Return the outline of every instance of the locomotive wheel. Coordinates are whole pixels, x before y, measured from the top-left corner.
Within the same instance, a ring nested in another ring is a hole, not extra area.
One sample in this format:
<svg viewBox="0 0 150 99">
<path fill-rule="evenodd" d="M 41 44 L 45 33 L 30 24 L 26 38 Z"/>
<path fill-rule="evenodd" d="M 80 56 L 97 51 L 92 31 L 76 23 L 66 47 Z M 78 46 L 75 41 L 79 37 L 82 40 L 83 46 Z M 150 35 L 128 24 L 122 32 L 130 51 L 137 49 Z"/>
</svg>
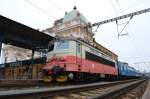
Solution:
<svg viewBox="0 0 150 99">
<path fill-rule="evenodd" d="M 43 79 L 44 82 L 52 82 L 52 76 L 45 76 Z"/>
<path fill-rule="evenodd" d="M 86 77 L 84 73 L 80 73 L 75 75 L 75 79 L 73 79 L 77 82 L 82 82 L 86 81 Z"/>
<path fill-rule="evenodd" d="M 67 75 L 58 75 L 56 79 L 57 82 L 66 82 L 67 80 Z"/>
</svg>

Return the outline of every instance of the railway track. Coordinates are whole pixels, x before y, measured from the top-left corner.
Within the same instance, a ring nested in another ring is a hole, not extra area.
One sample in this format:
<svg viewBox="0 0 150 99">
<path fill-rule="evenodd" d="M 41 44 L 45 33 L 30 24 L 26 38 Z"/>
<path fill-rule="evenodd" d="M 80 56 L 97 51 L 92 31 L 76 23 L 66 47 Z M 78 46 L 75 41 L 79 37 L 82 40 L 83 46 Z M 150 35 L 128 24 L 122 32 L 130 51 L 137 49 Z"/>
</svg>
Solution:
<svg viewBox="0 0 150 99">
<path fill-rule="evenodd" d="M 53 88 L 48 88 L 32 89 L 18 90 L 0 91 L 0 99 L 71 99 L 69 98 L 78 99 L 86 99 L 90 98 L 97 99 L 111 99 L 115 97 L 120 95 L 122 92 L 127 91 L 124 89 L 128 89 L 145 81 L 146 80 L 140 79 L 136 80 L 132 80 L 120 81 L 111 82 L 97 83 L 81 85 L 69 86 Z"/>
<path fill-rule="evenodd" d="M 61 83 L 56 82 L 46 83 L 40 80 L 0 80 L 0 91 L 10 90 L 25 89 L 34 89 L 45 88 L 49 87 L 48 88 L 60 87 L 65 86 L 70 86 L 77 85 L 88 84 L 92 82 L 77 82 L 79 83 L 75 82 L 77 83 L 73 82 L 69 82 Z M 103 83 L 104 82 L 111 82 L 109 81 L 99 81 Z"/>
<path fill-rule="evenodd" d="M 148 85 L 149 80 L 148 82 L 148 80 L 144 82 L 139 85 L 138 85 L 134 88 L 128 91 L 123 94 L 122 94 L 115 99 L 142 99 L 142 97 Z"/>
</svg>

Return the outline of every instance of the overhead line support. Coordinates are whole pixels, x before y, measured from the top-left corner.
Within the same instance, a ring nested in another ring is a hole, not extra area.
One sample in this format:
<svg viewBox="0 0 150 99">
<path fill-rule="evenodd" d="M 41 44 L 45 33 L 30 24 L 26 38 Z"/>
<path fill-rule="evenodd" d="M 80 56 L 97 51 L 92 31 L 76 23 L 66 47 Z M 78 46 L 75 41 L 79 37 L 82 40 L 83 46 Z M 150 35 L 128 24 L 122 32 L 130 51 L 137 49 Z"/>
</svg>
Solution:
<svg viewBox="0 0 150 99">
<path fill-rule="evenodd" d="M 93 27 L 99 25 L 105 24 L 111 22 L 118 20 L 120 20 L 125 18 L 132 17 L 130 19 L 134 18 L 133 17 L 133 16 L 142 14 L 148 12 L 150 12 L 150 8 L 148 8 L 143 10 L 142 10 L 131 13 L 124 15 L 113 18 L 106 20 L 96 23 L 92 24 L 91 27 Z"/>
</svg>

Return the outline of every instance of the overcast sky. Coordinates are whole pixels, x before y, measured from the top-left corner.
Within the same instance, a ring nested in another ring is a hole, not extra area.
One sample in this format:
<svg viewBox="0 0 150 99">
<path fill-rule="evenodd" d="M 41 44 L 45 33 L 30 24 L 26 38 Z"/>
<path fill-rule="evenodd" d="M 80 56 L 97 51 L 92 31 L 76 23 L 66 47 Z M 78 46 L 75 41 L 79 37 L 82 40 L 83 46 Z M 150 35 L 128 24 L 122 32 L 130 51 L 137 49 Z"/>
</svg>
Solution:
<svg viewBox="0 0 150 99">
<path fill-rule="evenodd" d="M 24 24 L 33 28 L 42 30 L 44 29 L 52 26 L 55 20 L 63 17 L 65 13 L 65 11 L 70 12 L 73 8 L 74 4 L 76 5 L 78 10 L 92 23 L 98 22 L 106 19 L 136 11 L 148 8 L 150 7 L 150 0 L 74 0 L 21 0 L 0 0 L 0 14 L 7 17 Z M 150 28 L 150 12 L 141 15 L 135 16 L 133 18 L 130 22 L 129 24 L 122 33 L 124 34 L 127 33 L 130 35 L 126 36 L 121 36 L 118 40 L 117 31 L 117 26 L 115 22 L 110 23 L 106 24 L 100 26 L 98 30 L 95 34 L 96 41 L 108 48 L 119 56 L 119 60 L 124 61 L 130 63 L 133 67 L 133 63 L 138 62 L 143 62 L 150 61 Z M 150 66 L 146 65 L 148 67 L 147 68 L 142 66 L 138 66 L 138 69 L 142 70 L 147 69 L 145 70 L 150 71 Z M 130 19 L 125 19 L 118 22 L 120 23 L 124 22 L 129 20 Z M 119 30 L 120 32 L 123 27 L 123 25 L 119 25 Z"/>
</svg>

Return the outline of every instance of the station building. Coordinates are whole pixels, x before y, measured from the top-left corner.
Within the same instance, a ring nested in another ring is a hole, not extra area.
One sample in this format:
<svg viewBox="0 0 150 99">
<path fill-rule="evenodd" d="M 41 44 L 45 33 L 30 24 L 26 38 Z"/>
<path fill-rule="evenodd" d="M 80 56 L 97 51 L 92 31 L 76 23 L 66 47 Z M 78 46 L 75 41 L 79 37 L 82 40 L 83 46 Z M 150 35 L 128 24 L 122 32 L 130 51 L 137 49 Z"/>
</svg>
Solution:
<svg viewBox="0 0 150 99">
<path fill-rule="evenodd" d="M 74 7 L 72 11 L 68 12 L 68 13 L 66 12 L 64 17 L 55 21 L 53 25 L 53 27 L 48 28 L 45 30 L 42 31 L 50 34 L 53 35 L 54 35 L 59 38 L 60 37 L 69 37 L 78 38 L 92 45 L 97 48 L 104 53 L 117 60 L 118 56 L 114 53 L 108 49 L 96 42 L 94 38 L 93 39 L 94 33 L 92 32 L 92 28 L 90 26 L 90 22 L 88 22 L 86 18 L 83 14 L 78 11 L 76 7 Z"/>
</svg>

